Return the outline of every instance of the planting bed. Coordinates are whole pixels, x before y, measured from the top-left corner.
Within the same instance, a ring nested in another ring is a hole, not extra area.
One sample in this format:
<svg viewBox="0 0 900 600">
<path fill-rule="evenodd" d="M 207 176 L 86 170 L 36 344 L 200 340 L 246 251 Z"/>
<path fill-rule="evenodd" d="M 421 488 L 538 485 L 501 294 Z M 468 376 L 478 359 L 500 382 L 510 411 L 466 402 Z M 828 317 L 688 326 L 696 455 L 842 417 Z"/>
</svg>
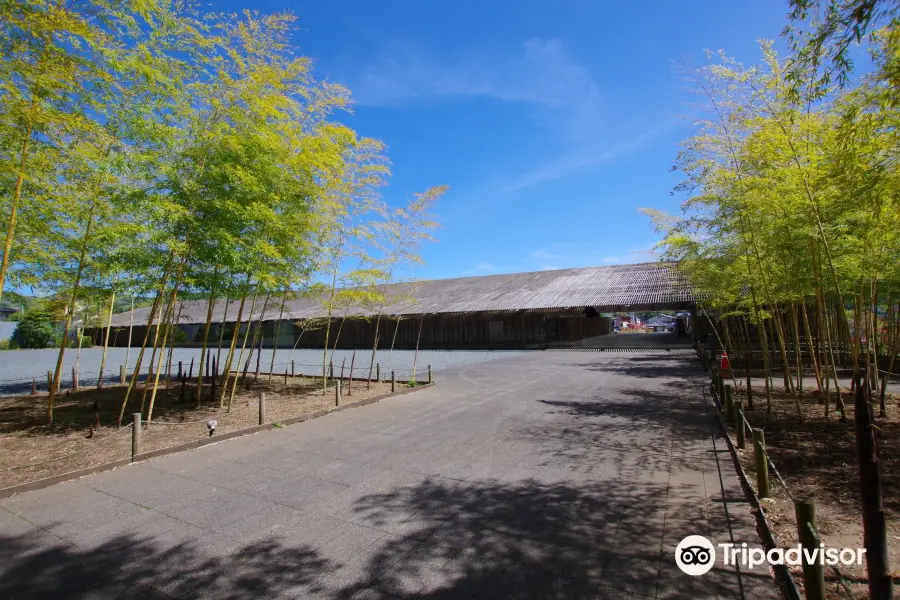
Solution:
<svg viewBox="0 0 900 600">
<path fill-rule="evenodd" d="M 125 388 L 117 386 L 63 393 L 56 400 L 53 426 L 47 426 L 47 394 L 0 398 L 0 489 L 130 457 L 131 449 L 131 430 L 127 425 L 140 407 L 143 386 L 132 392 L 121 429 L 115 428 Z M 152 424 L 142 431 L 142 453 L 208 437 L 207 420 L 214 419 L 218 422 L 215 435 L 258 425 L 258 393 L 266 392 L 266 422 L 276 422 L 300 415 L 335 407 L 335 391 L 331 384 L 323 395 L 321 379 L 287 377 L 287 386 L 283 377 L 262 375 L 255 381 L 252 373 L 248 378 L 248 385 L 239 387 L 230 408 L 220 409 L 218 401 L 210 399 L 210 386 L 204 386 L 204 400 L 199 409 L 186 392 L 184 401 L 180 401 L 180 385 L 174 383 L 167 389 L 161 384 L 155 402 Z M 391 384 L 363 381 L 353 381 L 349 395 L 342 396 L 342 403 L 355 402 L 390 393 Z M 91 436 L 90 427 L 99 420 L 100 425 Z"/>
</svg>

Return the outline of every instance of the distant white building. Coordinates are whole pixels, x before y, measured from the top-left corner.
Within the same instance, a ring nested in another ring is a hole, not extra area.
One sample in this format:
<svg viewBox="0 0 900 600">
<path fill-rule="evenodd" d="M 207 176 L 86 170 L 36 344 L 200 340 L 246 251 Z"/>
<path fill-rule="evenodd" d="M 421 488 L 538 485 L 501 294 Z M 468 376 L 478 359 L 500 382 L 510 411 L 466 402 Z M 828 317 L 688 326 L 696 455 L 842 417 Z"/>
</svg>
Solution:
<svg viewBox="0 0 900 600">
<path fill-rule="evenodd" d="M 673 326 L 677 317 L 664 314 L 659 314 L 647 319 L 645 325 L 649 327 L 662 326 Z"/>
</svg>

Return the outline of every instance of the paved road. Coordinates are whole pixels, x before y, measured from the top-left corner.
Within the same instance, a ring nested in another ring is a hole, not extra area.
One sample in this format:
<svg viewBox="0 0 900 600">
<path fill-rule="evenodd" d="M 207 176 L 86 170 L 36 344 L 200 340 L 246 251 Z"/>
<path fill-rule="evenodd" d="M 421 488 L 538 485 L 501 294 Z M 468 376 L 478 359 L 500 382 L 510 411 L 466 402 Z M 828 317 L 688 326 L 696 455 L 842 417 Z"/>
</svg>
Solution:
<svg viewBox="0 0 900 600">
<path fill-rule="evenodd" d="M 687 534 L 708 535 L 715 542 L 757 543 L 754 523 L 700 390 L 705 379 L 688 356 L 551 351 L 517 356 L 445 372 L 434 388 L 300 424 L 105 473 L 0 501 L 0 597 L 22 598 L 392 598 L 616 598 L 777 598 L 767 571 L 742 572 L 720 565 L 702 577 L 683 576 L 674 563 L 674 546 Z"/>
<path fill-rule="evenodd" d="M 587 348 L 691 348 L 693 343 L 690 337 L 679 337 L 673 333 L 662 332 L 644 333 L 620 333 L 610 334 L 587 338 L 582 341 L 581 346 Z"/>
</svg>

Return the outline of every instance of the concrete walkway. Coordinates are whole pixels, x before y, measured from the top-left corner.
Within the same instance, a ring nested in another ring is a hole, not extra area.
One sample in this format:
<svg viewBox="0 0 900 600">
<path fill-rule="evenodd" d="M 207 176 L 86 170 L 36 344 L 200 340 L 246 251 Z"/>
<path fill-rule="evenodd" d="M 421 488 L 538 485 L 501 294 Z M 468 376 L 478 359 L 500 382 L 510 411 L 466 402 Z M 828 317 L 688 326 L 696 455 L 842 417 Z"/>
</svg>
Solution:
<svg viewBox="0 0 900 600">
<path fill-rule="evenodd" d="M 546 351 L 526 354 L 443 373 L 435 388 L 285 428 L 150 461 L 0 501 L 0 598 L 37 598 L 460 598 L 638 599 L 643 598 L 778 598 L 766 569 L 742 573 L 720 565 L 703 577 L 684 576 L 674 563 L 674 546 L 687 534 L 701 534 L 719 542 L 758 543 L 753 521 L 701 390 L 706 380 L 693 359 L 668 355 Z"/>
</svg>

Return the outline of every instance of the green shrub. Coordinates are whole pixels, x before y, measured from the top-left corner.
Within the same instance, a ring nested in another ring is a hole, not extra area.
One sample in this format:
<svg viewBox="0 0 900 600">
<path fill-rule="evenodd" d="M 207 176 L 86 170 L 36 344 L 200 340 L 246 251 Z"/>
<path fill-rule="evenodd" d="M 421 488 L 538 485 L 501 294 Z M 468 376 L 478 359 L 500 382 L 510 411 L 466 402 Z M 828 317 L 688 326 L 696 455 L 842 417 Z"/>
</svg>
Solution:
<svg viewBox="0 0 900 600">
<path fill-rule="evenodd" d="M 59 339 L 56 325 L 50 313 L 42 310 L 34 310 L 25 312 L 14 334 L 14 340 L 21 348 L 45 348 L 55 346 Z"/>
<path fill-rule="evenodd" d="M 173 327 L 170 333 L 172 337 L 171 343 L 177 344 L 188 343 L 188 337 L 185 331 L 179 327 Z M 202 327 L 201 329 L 201 341 L 202 339 Z"/>
<path fill-rule="evenodd" d="M 19 348 L 18 343 L 13 339 L 5 339 L 0 341 L 0 350 L 14 350 Z"/>
<path fill-rule="evenodd" d="M 81 334 L 81 348 L 89 348 L 93 347 L 93 341 L 91 337 L 83 334 Z M 73 348 L 78 348 L 79 346 L 78 334 L 75 334 L 71 339 L 68 347 Z"/>
</svg>

